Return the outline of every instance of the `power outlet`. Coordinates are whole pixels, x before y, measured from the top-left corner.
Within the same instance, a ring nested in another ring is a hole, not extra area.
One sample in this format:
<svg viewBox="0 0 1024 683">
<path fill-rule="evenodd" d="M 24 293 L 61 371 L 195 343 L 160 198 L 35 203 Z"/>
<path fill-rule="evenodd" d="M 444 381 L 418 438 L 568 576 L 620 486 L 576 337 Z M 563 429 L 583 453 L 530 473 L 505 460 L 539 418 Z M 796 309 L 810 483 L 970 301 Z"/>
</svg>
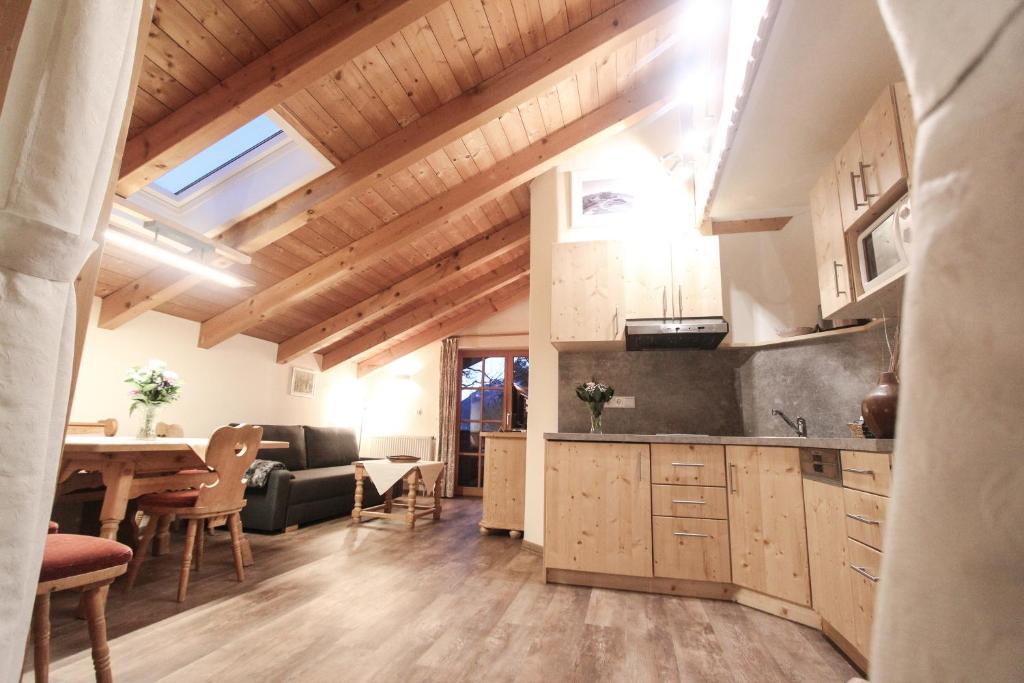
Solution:
<svg viewBox="0 0 1024 683">
<path fill-rule="evenodd" d="M 635 397 L 631 396 L 615 396 L 607 403 L 607 407 L 612 408 L 624 408 L 635 409 Z"/>
</svg>

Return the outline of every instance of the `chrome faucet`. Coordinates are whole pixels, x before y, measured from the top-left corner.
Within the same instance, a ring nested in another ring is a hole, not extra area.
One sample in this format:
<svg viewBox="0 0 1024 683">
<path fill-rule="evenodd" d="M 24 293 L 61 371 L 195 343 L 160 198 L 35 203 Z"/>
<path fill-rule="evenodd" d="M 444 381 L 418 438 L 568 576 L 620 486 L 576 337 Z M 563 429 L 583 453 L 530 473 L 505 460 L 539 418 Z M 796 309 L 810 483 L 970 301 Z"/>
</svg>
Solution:
<svg viewBox="0 0 1024 683">
<path fill-rule="evenodd" d="M 771 413 L 772 415 L 781 417 L 787 424 L 791 428 L 796 432 L 796 436 L 798 437 L 807 438 L 807 424 L 805 418 L 798 416 L 796 419 L 795 424 L 783 411 L 776 409 L 772 409 Z"/>
</svg>

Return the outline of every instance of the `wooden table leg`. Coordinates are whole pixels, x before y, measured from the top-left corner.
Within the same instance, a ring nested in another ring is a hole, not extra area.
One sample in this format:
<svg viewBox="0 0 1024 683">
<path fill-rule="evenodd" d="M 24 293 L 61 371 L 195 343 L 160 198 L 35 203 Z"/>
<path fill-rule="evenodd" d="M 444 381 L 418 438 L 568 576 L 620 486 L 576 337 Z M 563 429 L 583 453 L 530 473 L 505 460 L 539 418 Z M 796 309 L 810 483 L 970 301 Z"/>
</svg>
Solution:
<svg viewBox="0 0 1024 683">
<path fill-rule="evenodd" d="M 415 528 L 416 512 L 415 504 L 416 506 L 417 491 L 420 475 L 418 468 L 414 468 L 407 476 L 407 480 L 409 489 L 407 499 L 407 509 L 406 522 L 409 529 L 412 530 Z"/>
<path fill-rule="evenodd" d="M 394 494 L 393 487 L 387 490 L 384 495 L 384 509 L 385 513 L 391 513 L 393 508 L 393 492 Z"/>
<path fill-rule="evenodd" d="M 434 501 L 433 520 L 440 520 L 441 516 L 442 508 L 441 504 L 443 483 L 445 479 L 445 470 L 443 466 L 434 484 Z"/>
<path fill-rule="evenodd" d="M 354 506 L 351 515 L 353 523 L 359 524 L 361 520 L 361 516 L 363 496 L 363 481 L 365 470 L 361 465 L 357 463 L 354 470 L 355 481 Z"/>
<path fill-rule="evenodd" d="M 252 566 L 255 564 L 250 543 L 248 537 L 243 533 L 241 540 L 241 548 L 243 564 L 244 567 Z"/>
<path fill-rule="evenodd" d="M 101 527 L 99 536 L 112 540 L 116 540 L 119 527 L 125 515 L 134 473 L 134 464 L 130 462 L 111 462 L 101 471 L 103 482 L 106 487 L 100 517 Z"/>
<path fill-rule="evenodd" d="M 156 534 L 153 546 L 152 555 L 159 556 L 167 554 L 170 548 L 170 534 L 169 530 L 173 519 L 173 515 L 165 515 L 160 517 L 156 529 Z"/>
</svg>

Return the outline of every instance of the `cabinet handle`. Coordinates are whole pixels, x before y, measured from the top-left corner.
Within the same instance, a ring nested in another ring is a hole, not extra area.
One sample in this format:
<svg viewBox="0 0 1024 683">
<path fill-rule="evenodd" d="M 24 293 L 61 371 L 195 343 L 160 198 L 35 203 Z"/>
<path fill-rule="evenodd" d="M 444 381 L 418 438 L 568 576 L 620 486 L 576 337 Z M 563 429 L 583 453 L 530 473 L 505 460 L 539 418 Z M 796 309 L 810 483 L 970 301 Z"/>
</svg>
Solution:
<svg viewBox="0 0 1024 683">
<path fill-rule="evenodd" d="M 706 465 L 703 463 L 692 463 L 676 462 L 672 462 L 670 466 L 677 467 L 703 467 Z"/>
<path fill-rule="evenodd" d="M 676 499 L 672 499 L 672 504 L 688 504 L 703 505 L 707 502 L 703 500 L 694 500 Z"/>
<path fill-rule="evenodd" d="M 663 286 L 663 319 L 667 318 L 668 301 L 667 296 L 667 286 Z"/>
<path fill-rule="evenodd" d="M 672 534 L 676 536 L 693 537 L 710 538 L 710 535 L 706 534 L 689 532 L 684 532 L 674 531 Z"/>
<path fill-rule="evenodd" d="M 866 164 L 861 161 L 858 164 L 859 173 L 850 170 L 850 176 L 852 196 L 854 207 L 856 209 L 869 206 L 869 200 L 877 196 L 877 194 L 867 192 L 865 172 L 865 168 L 870 168 L 872 164 Z M 857 196 L 857 189 L 856 185 L 859 179 L 864 200 L 862 203 Z"/>
<path fill-rule="evenodd" d="M 840 290 L 838 271 L 838 268 L 845 267 L 845 263 L 841 263 L 836 260 L 833 260 L 833 267 L 835 286 L 836 296 L 846 295 L 848 291 Z"/>
<path fill-rule="evenodd" d="M 677 313 L 678 317 L 682 318 L 683 306 L 682 285 L 679 285 L 678 288 L 677 299 L 678 297 L 678 309 Z"/>
<path fill-rule="evenodd" d="M 612 320 L 613 324 L 613 339 L 617 339 L 619 332 L 618 318 L 619 314 L 618 307 L 616 305 Z"/>
<path fill-rule="evenodd" d="M 847 513 L 846 516 L 847 517 L 863 523 L 876 526 L 880 525 L 880 521 L 870 519 L 858 514 Z"/>
<path fill-rule="evenodd" d="M 852 570 L 863 576 L 869 580 L 874 583 L 878 583 L 880 580 L 880 576 L 875 576 L 866 571 L 866 568 L 851 564 L 850 566 Z"/>
<path fill-rule="evenodd" d="M 864 468 L 850 467 L 852 468 L 842 468 L 842 472 L 846 472 L 860 474 L 865 474 L 874 475 L 874 471 L 870 469 Z"/>
<path fill-rule="evenodd" d="M 738 493 L 738 488 L 736 484 L 736 465 L 733 463 L 729 463 L 729 474 L 732 476 L 728 476 L 729 482 L 729 490 L 734 493 Z"/>
</svg>

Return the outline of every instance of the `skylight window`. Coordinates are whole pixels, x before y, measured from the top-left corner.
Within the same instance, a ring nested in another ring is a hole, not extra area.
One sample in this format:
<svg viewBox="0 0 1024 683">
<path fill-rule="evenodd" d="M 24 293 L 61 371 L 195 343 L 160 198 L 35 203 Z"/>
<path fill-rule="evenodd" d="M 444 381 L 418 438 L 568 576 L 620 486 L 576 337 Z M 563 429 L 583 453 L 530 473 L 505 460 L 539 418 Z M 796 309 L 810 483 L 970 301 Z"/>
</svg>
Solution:
<svg viewBox="0 0 1024 683">
<path fill-rule="evenodd" d="M 282 130 L 268 115 L 261 115 L 166 173 L 151 184 L 175 196 L 180 196 L 207 178 L 282 134 Z"/>
</svg>

